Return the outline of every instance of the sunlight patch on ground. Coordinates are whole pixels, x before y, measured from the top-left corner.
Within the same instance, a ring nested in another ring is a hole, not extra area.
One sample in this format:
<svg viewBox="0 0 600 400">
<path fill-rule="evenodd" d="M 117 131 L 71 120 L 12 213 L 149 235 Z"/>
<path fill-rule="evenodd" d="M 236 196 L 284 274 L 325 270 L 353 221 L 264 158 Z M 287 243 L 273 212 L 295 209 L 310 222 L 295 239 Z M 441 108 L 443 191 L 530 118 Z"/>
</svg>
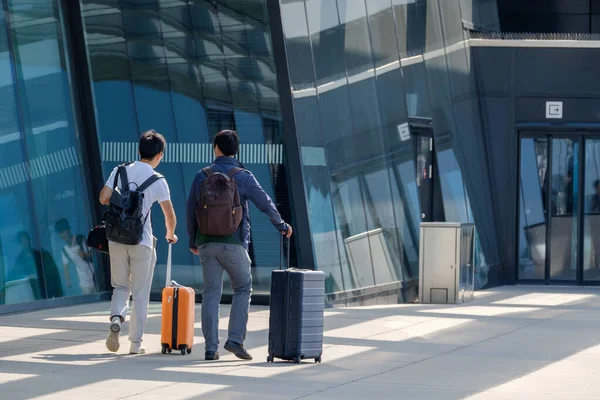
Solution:
<svg viewBox="0 0 600 400">
<path fill-rule="evenodd" d="M 394 340 L 405 340 L 410 338 L 422 336 L 434 333 L 441 330 L 460 325 L 471 320 L 469 319 L 434 318 L 411 316 L 390 316 L 363 322 L 345 327 L 326 331 L 324 336 L 331 337 L 353 339 Z M 395 339 L 389 339 L 386 337 L 392 337 Z M 381 335 L 391 333 L 387 336 Z"/>
<path fill-rule="evenodd" d="M 68 331 L 66 330 L 57 329 L 35 328 L 20 327 L 8 326 L 0 326 L 0 343 L 12 341 L 16 339 L 23 339 L 43 336 L 46 335 L 58 334 L 63 333 Z"/>
<path fill-rule="evenodd" d="M 35 397 L 34 400 L 43 400 L 61 398 L 73 399 L 77 398 L 84 399 L 91 397 L 96 398 L 113 398 L 115 392 L 119 392 L 119 398 L 123 398 L 136 395 L 142 395 L 147 393 L 153 398 L 169 398 L 176 393 L 178 399 L 194 399 L 228 387 L 224 385 L 209 384 L 203 383 L 156 381 L 137 380 L 129 379 L 110 379 L 60 391 L 51 394 Z M 180 393 L 185 393 L 185 397 L 181 397 Z"/>
<path fill-rule="evenodd" d="M 528 294 L 522 295 L 494 302 L 493 304 L 514 305 L 543 306 L 558 306 L 591 299 L 596 296 L 589 294 L 545 293 L 530 293 Z"/>
<path fill-rule="evenodd" d="M 597 398 L 600 391 L 600 383 L 597 378 L 600 374 L 600 345 L 597 345 L 522 376 L 467 398 L 471 400 L 480 400 L 501 398 L 512 399 L 520 398 L 525 399 L 539 398 L 566 399 L 584 398 L 588 399 Z"/>
<path fill-rule="evenodd" d="M 418 312 L 425 313 L 461 315 L 484 316 L 498 316 L 507 314 L 532 312 L 540 310 L 540 308 L 526 307 L 509 307 L 487 306 L 463 306 L 461 307 L 457 307 L 421 310 Z"/>
<path fill-rule="evenodd" d="M 402 341 L 411 340 L 417 338 L 425 338 L 439 333 L 445 330 L 454 328 L 473 321 L 472 319 L 448 318 L 438 318 L 400 329 L 376 335 L 368 338 L 369 340 L 390 341 Z"/>
</svg>

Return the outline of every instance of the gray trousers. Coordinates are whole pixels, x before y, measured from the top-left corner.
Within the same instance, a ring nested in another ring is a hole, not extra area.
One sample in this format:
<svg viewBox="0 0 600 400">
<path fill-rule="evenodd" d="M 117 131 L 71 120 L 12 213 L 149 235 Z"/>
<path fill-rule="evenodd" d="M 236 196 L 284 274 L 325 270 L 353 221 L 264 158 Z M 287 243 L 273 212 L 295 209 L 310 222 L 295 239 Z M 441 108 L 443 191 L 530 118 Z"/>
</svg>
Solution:
<svg viewBox="0 0 600 400">
<path fill-rule="evenodd" d="M 203 273 L 204 288 L 201 311 L 202 329 L 205 341 L 205 351 L 217 351 L 219 346 L 218 328 L 219 320 L 219 307 L 223 286 L 223 270 L 229 275 L 234 293 L 231 308 L 228 331 L 228 340 L 238 343 L 243 344 L 246 337 L 249 308 L 252 290 L 251 261 L 247 251 L 243 246 L 215 243 L 200 245 L 199 250 Z"/>
<path fill-rule="evenodd" d="M 131 294 L 133 300 L 129 328 L 129 341 L 137 343 L 142 342 L 143 333 L 146 326 L 149 300 L 154 270 L 156 263 L 156 239 L 154 239 L 154 249 L 140 245 L 133 246 L 110 242 L 109 245 L 112 285 L 114 289 L 111 302 L 111 317 L 120 316 L 125 319 L 127 315 L 129 299 Z"/>
</svg>

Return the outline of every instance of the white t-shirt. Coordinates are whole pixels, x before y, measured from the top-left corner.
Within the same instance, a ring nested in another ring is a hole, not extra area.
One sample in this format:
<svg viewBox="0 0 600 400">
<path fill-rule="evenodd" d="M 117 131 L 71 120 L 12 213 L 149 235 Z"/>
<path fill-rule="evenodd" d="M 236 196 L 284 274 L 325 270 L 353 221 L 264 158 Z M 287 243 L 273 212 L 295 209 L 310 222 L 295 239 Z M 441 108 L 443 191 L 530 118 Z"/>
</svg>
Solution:
<svg viewBox="0 0 600 400">
<path fill-rule="evenodd" d="M 63 247 L 62 260 L 65 265 L 71 262 L 75 265 L 79 281 L 81 287 L 94 287 L 94 268 L 93 264 L 86 261 L 79 255 L 80 250 L 89 254 L 90 250 L 84 242 L 81 247 L 76 242 L 74 237 L 73 239 L 73 245 L 66 245 Z"/>
<path fill-rule="evenodd" d="M 160 179 L 151 185 L 144 191 L 143 206 L 143 218 L 147 218 L 145 223 L 143 237 L 140 244 L 153 249 L 153 234 L 150 214 L 152 205 L 156 202 L 161 203 L 170 200 L 170 191 L 167 183 L 165 179 Z M 125 167 L 126 168 L 128 181 L 130 182 L 130 189 L 135 191 L 136 185 L 140 186 L 155 173 L 154 169 L 147 163 L 137 161 Z M 118 167 L 115 167 L 112 172 L 105 185 L 113 189 L 114 185 L 114 180 Z M 119 177 L 118 187 L 122 189 L 121 179 Z"/>
</svg>

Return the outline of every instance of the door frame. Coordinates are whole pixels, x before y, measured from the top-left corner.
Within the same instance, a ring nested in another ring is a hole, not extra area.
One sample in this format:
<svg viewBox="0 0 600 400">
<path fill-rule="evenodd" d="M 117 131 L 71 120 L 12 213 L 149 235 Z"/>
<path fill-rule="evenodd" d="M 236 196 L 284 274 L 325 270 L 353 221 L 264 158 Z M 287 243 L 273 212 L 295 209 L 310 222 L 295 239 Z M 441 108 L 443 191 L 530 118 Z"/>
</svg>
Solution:
<svg viewBox="0 0 600 400">
<path fill-rule="evenodd" d="M 521 284 L 528 284 L 594 286 L 600 286 L 600 281 L 584 281 L 583 267 L 585 227 L 585 158 L 586 154 L 585 149 L 586 140 L 600 140 L 600 128 L 578 128 L 566 126 L 546 127 L 517 128 L 517 174 L 516 189 L 517 202 L 515 245 L 515 253 L 516 283 Z M 521 176 L 521 139 L 548 139 L 548 146 L 547 173 L 552 173 L 551 168 L 553 160 L 552 138 L 575 139 L 579 146 L 577 154 L 579 160 L 578 179 L 579 194 L 576 200 L 579 212 L 577 217 L 576 276 L 575 280 L 550 280 L 551 270 L 551 248 L 548 244 L 551 238 L 552 229 L 551 206 L 551 197 L 552 193 L 550 181 L 546 201 L 547 206 L 546 215 L 546 246 L 544 279 L 520 279 L 520 258 L 519 245 L 520 227 L 519 220 L 520 216 Z"/>
<path fill-rule="evenodd" d="M 445 222 L 445 211 L 443 203 L 443 198 L 441 190 L 441 182 L 438 165 L 435 139 L 432 119 L 421 117 L 409 117 L 409 128 L 412 141 L 417 138 L 426 138 L 430 140 L 431 162 L 431 167 L 429 176 L 431 180 L 431 189 L 428 196 L 429 206 L 428 214 L 424 219 L 423 200 L 420 192 L 419 194 L 419 202 L 421 213 L 420 222 Z M 415 174 L 419 174 L 422 172 L 417 170 L 417 161 L 415 151 L 415 145 L 413 141 L 413 158 L 415 162 Z"/>
</svg>

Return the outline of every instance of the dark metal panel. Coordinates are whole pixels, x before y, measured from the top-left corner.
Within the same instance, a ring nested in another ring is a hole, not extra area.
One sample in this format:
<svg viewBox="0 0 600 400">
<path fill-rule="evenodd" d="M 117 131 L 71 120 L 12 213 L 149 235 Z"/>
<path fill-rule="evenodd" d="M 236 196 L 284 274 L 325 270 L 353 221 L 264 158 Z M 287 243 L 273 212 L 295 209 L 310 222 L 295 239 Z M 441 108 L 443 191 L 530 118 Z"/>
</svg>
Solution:
<svg viewBox="0 0 600 400">
<path fill-rule="evenodd" d="M 291 89 L 291 83 L 288 68 L 286 51 L 279 0 L 267 0 L 267 5 L 269 17 L 271 32 L 281 110 L 283 121 L 283 139 L 286 151 L 288 170 L 288 180 L 292 196 L 291 201 L 295 217 L 295 235 L 298 254 L 299 267 L 309 269 L 315 269 L 315 262 L 309 220 L 308 207 L 305 190 L 301 156 L 301 150 L 297 135 Z"/>
<path fill-rule="evenodd" d="M 519 96 L 560 94 L 565 97 L 572 96 L 600 96 L 600 81 L 597 77 L 600 63 L 600 48 L 579 48 L 557 47 L 551 48 L 529 47 L 515 48 L 516 88 L 516 94 Z"/>
<path fill-rule="evenodd" d="M 501 27 L 503 32 L 521 32 L 574 33 L 576 32 L 585 33 L 590 31 L 592 0 L 497 0 Z"/>
<path fill-rule="evenodd" d="M 512 50 L 510 48 L 490 47 L 471 47 L 472 57 L 472 70 L 476 73 L 476 77 L 478 84 L 478 91 L 481 96 L 510 96 L 510 63 L 511 61 L 510 54 Z"/>
<path fill-rule="evenodd" d="M 103 208 L 99 203 L 99 195 L 104 183 L 103 178 L 100 148 L 95 116 L 95 107 L 93 97 L 93 92 L 85 40 L 85 33 L 79 0 L 62 0 L 65 20 L 65 28 L 69 51 L 73 87 L 71 88 L 73 95 L 73 101 L 76 106 L 81 146 L 80 150 L 85 173 L 86 187 L 91 204 L 89 209 L 93 212 L 92 221 L 96 225 L 102 220 Z M 110 282 L 110 271 L 108 257 L 104 255 L 96 257 L 101 262 L 100 266 L 104 272 L 104 282 Z"/>
<path fill-rule="evenodd" d="M 499 242 L 499 251 L 503 265 L 507 268 L 515 268 L 514 257 L 515 251 L 513 240 L 517 222 L 512 212 L 515 208 L 516 190 L 515 180 L 518 175 L 517 158 L 512 152 L 510 136 L 514 135 L 514 130 L 507 115 L 510 115 L 510 99 L 506 97 L 483 97 L 481 102 L 484 121 L 484 134 L 489 144 L 487 150 L 487 156 L 490 167 L 490 172 L 492 185 L 491 190 L 496 206 L 496 219 Z"/>
</svg>

